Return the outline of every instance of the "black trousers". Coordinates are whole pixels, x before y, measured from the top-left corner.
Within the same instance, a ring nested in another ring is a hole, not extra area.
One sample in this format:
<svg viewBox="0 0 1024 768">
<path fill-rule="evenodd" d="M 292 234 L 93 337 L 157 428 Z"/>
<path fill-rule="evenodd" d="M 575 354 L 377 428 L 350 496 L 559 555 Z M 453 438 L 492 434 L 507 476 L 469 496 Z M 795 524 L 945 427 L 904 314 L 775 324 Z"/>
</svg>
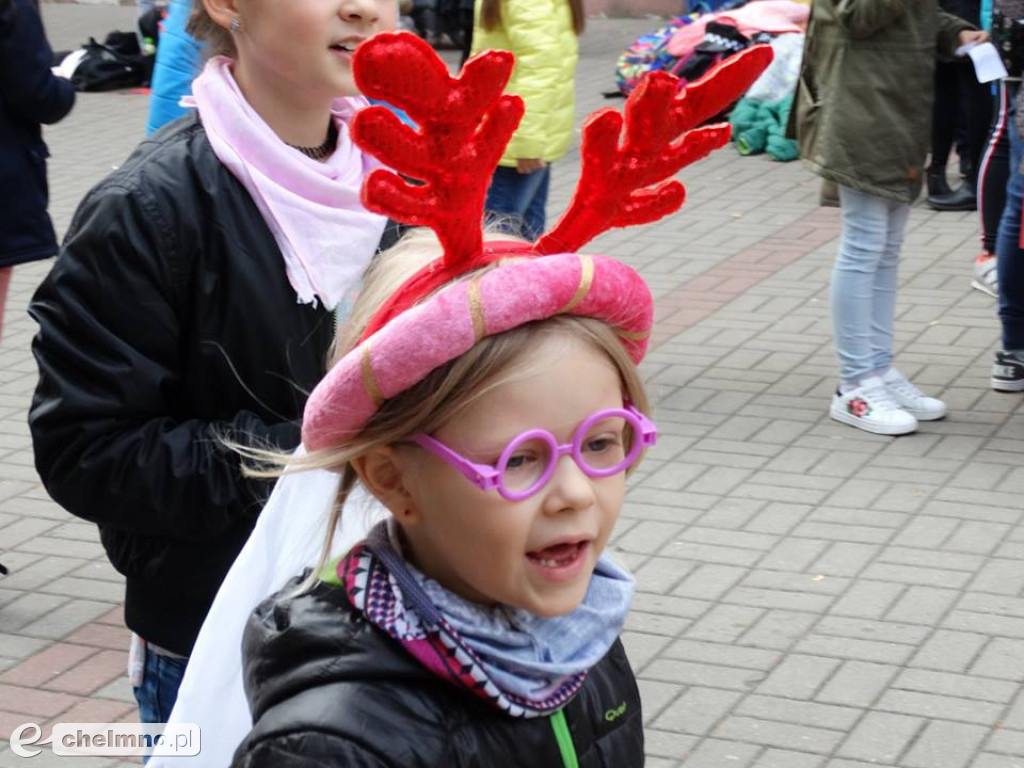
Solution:
<svg viewBox="0 0 1024 768">
<path fill-rule="evenodd" d="M 973 185 L 992 119 L 991 85 L 978 83 L 972 66 L 963 62 L 938 62 L 935 72 L 935 97 L 933 109 L 932 140 L 932 168 L 942 169 L 946 167 L 954 144 L 959 136 L 963 137 L 959 153 L 971 172 L 967 181 Z"/>
<path fill-rule="evenodd" d="M 982 248 L 987 253 L 994 253 L 999 224 L 1005 204 L 1010 168 L 1010 142 L 1007 122 L 1010 102 L 1015 97 L 1017 85 L 999 81 L 994 87 L 992 112 L 993 117 L 978 170 L 978 209 L 980 221 Z"/>
</svg>

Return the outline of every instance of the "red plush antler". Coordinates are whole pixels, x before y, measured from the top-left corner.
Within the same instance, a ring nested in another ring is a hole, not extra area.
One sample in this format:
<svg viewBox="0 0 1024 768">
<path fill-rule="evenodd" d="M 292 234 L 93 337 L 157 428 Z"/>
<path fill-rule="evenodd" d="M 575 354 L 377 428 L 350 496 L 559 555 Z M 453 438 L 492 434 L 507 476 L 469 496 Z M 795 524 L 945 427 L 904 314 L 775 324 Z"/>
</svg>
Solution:
<svg viewBox="0 0 1024 768">
<path fill-rule="evenodd" d="M 597 111 L 583 124 L 582 171 L 571 205 L 552 230 L 538 241 L 533 250 L 542 254 L 576 252 L 595 237 L 608 229 L 652 222 L 678 210 L 685 198 L 685 189 L 679 181 L 666 179 L 730 141 L 730 130 L 727 123 L 696 128 L 743 95 L 769 64 L 773 55 L 770 46 L 756 46 L 730 58 L 703 77 L 680 91 L 677 77 L 663 72 L 649 74 L 627 100 L 623 116 L 611 108 Z"/>
<path fill-rule="evenodd" d="M 428 226 L 436 231 L 444 248 L 445 267 L 475 259 L 482 250 L 481 220 L 486 192 L 493 172 L 524 111 L 520 97 L 501 94 L 512 72 L 514 57 L 508 52 L 490 51 L 469 59 L 458 79 L 450 76 L 447 67 L 428 44 L 409 32 L 378 34 L 360 45 L 354 57 L 353 70 L 356 82 L 363 94 L 403 109 L 420 129 L 410 128 L 385 106 L 371 107 L 358 113 L 352 123 L 353 139 L 393 170 L 376 169 L 365 181 L 362 198 L 366 208 L 409 224 Z M 421 182 L 412 184 L 393 171 Z"/>
</svg>

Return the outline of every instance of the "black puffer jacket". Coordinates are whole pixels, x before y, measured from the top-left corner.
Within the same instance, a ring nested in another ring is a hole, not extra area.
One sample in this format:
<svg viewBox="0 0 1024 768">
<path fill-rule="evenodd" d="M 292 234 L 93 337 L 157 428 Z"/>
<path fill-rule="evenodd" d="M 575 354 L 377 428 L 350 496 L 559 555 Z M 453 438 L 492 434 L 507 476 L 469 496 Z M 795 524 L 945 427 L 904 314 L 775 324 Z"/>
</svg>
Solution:
<svg viewBox="0 0 1024 768">
<path fill-rule="evenodd" d="M 583 688 L 562 711 L 571 740 L 556 738 L 558 718 L 512 718 L 434 675 L 350 605 L 343 588 L 321 583 L 308 593 L 292 599 L 295 583 L 257 608 L 247 627 L 243 644 L 245 686 L 256 725 L 237 751 L 232 765 L 238 768 L 499 768 L 511 767 L 558 768 L 569 765 L 563 751 L 575 750 L 580 768 L 639 768 L 644 762 L 641 703 L 636 683 L 620 641 L 592 671 Z"/>
<path fill-rule="evenodd" d="M 29 311 L 41 327 L 33 345 L 41 376 L 29 415 L 37 469 L 52 497 L 73 514 L 97 523 L 111 563 L 127 577 L 126 623 L 150 642 L 181 654 L 188 654 L 225 574 L 251 532 L 269 486 L 242 478 L 237 455 L 223 447 L 222 438 L 294 448 L 306 394 L 323 374 L 334 325 L 332 313 L 299 303 L 287 279 L 283 258 L 252 198 L 216 157 L 195 115 L 174 122 L 142 144 L 121 168 L 93 189 L 78 208 L 54 269 L 38 289 Z"/>
</svg>

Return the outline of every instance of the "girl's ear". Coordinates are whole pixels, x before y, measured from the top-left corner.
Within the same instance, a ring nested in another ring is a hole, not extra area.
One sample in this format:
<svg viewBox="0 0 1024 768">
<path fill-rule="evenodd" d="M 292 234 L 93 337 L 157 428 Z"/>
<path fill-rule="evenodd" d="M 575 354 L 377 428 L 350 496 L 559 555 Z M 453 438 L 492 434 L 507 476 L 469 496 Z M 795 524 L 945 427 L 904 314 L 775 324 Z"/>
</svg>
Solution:
<svg viewBox="0 0 1024 768">
<path fill-rule="evenodd" d="M 224 29 L 229 30 L 233 21 L 239 17 L 239 4 L 238 0 L 202 0 L 207 13 L 213 21 Z"/>
<path fill-rule="evenodd" d="M 406 467 L 399 452 L 393 446 L 380 446 L 372 449 L 358 458 L 352 460 L 351 465 L 365 487 L 399 520 L 407 519 L 414 508 L 413 500 L 406 481 Z"/>
</svg>

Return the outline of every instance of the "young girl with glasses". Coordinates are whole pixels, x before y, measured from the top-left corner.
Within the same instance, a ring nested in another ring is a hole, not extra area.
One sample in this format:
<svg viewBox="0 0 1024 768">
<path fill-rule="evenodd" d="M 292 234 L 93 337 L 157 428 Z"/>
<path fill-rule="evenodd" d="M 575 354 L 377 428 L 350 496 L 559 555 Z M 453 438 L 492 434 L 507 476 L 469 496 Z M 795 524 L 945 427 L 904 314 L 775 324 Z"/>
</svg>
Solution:
<svg viewBox="0 0 1024 768">
<path fill-rule="evenodd" d="M 355 438 L 311 452 L 304 464 L 342 472 L 341 490 L 328 529 L 332 539 L 342 505 L 358 482 L 390 510 L 391 520 L 374 527 L 365 543 L 323 564 L 298 597 L 291 590 L 258 608 L 244 635 L 245 680 L 255 727 L 236 755 L 235 766 L 273 766 L 299 755 L 311 765 L 518 765 L 526 755 L 542 766 L 560 766 L 570 743 L 580 765 L 596 765 L 598 752 L 618 767 L 643 765 L 640 697 L 619 637 L 634 588 L 631 576 L 603 553 L 623 504 L 627 473 L 656 434 L 645 414 L 648 402 L 635 366 L 611 326 L 593 318 L 557 316 L 486 338 L 383 404 Z M 440 253 L 434 240 L 414 236 L 378 259 L 345 330 L 359 335 L 384 292 Z M 470 272 L 462 286 L 482 277 Z"/>
<path fill-rule="evenodd" d="M 303 419 L 304 457 L 259 456 L 298 469 L 328 469 L 342 476 L 318 566 L 255 609 L 243 636 L 243 677 L 254 725 L 233 756 L 235 766 L 566 766 L 633 768 L 645 763 L 639 690 L 619 638 L 634 589 L 633 577 L 604 553 L 622 508 L 628 474 L 657 436 L 637 366 L 647 350 L 654 309 L 650 291 L 637 272 L 611 258 L 580 254 L 581 247 L 609 226 L 651 222 L 679 208 L 684 192 L 673 173 L 728 141 L 727 126 L 698 127 L 747 89 L 772 57 L 767 47 L 740 55 L 680 96 L 677 78 L 661 72 L 632 94 L 624 115 L 605 109 L 587 121 L 582 146 L 584 183 L 557 225 L 536 242 L 484 239 L 479 221 L 487 180 L 524 110 L 521 98 L 500 94 L 514 63 L 506 52 L 492 52 L 470 60 L 457 81 L 418 37 L 380 34 L 359 49 L 354 73 L 362 91 L 406 110 L 421 130 L 413 132 L 383 108 L 370 108 L 355 118 L 353 136 L 390 168 L 369 175 L 362 194 L 368 208 L 433 228 L 438 237 L 419 231 L 376 259 L 338 340 L 335 363 L 308 399 Z M 360 486 L 390 512 L 350 550 L 332 554 L 343 507 Z M 422 79 L 411 89 L 404 74 L 414 64 Z"/>
</svg>

